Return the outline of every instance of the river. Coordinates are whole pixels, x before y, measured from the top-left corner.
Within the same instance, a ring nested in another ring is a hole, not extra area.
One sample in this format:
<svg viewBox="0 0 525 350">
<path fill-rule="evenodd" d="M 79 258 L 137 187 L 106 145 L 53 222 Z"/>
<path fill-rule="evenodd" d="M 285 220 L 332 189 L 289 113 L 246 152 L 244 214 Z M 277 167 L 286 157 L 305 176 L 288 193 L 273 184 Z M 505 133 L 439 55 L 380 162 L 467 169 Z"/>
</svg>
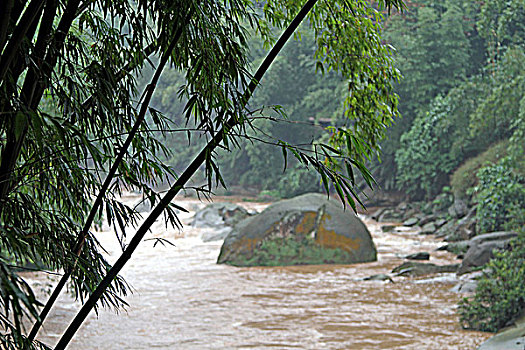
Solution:
<svg viewBox="0 0 525 350">
<path fill-rule="evenodd" d="M 175 246 L 158 244 L 153 248 L 153 241 L 144 241 L 123 271 L 123 275 L 133 288 L 134 293 L 126 299 L 130 307 L 118 314 L 110 310 L 100 310 L 99 315 L 91 315 L 72 341 L 69 349 L 351 349 L 473 349 L 489 336 L 485 333 L 464 331 L 459 326 L 455 312 L 458 295 L 449 291 L 456 279 L 452 273 L 423 278 L 395 277 L 395 283 L 361 280 L 367 276 L 387 272 L 404 261 L 400 256 L 419 251 L 431 252 L 431 262 L 438 264 L 454 263 L 454 256 L 446 252 L 434 252 L 440 243 L 409 229 L 401 232 L 384 233 L 375 221 L 364 217 L 378 250 L 378 261 L 366 264 L 256 268 L 240 268 L 215 264 L 222 242 L 203 243 L 199 238 L 203 231 L 187 225 L 181 233 L 158 222 L 149 236 L 169 239 Z M 52 312 L 39 339 L 50 345 L 54 344 L 80 305 L 67 295 L 62 295 L 58 305 Z M 119 246 L 111 231 L 97 233 L 97 237 L 108 251 L 111 261 L 118 257 Z M 189 198 L 177 204 L 193 209 L 206 204 Z M 267 203 L 239 202 L 242 206 L 260 211 Z M 33 283 L 45 287 L 51 282 L 42 276 L 34 278 Z M 191 213 L 180 217 L 185 224 L 191 221 Z"/>
</svg>

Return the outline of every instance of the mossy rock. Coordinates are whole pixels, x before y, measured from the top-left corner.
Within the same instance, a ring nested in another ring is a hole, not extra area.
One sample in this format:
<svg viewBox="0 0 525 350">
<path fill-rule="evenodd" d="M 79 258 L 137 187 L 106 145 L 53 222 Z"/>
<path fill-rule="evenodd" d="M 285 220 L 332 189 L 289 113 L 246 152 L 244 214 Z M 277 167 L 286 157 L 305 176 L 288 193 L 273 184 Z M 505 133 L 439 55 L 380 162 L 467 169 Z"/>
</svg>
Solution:
<svg viewBox="0 0 525 350">
<path fill-rule="evenodd" d="M 319 194 L 307 194 L 275 203 L 266 208 L 262 213 L 239 222 L 226 238 L 219 255 L 218 262 L 237 266 L 271 266 L 317 264 L 348 264 L 375 261 L 377 253 L 369 232 L 366 227 L 351 210 L 344 211 L 340 202 L 327 200 L 326 196 Z"/>
<path fill-rule="evenodd" d="M 476 175 L 479 169 L 488 164 L 494 164 L 507 155 L 507 150 L 509 143 L 507 139 L 491 146 L 485 151 L 467 160 L 456 169 L 452 175 L 450 181 L 455 198 L 469 198 L 468 190 L 476 186 L 478 181 L 477 176 Z"/>
</svg>

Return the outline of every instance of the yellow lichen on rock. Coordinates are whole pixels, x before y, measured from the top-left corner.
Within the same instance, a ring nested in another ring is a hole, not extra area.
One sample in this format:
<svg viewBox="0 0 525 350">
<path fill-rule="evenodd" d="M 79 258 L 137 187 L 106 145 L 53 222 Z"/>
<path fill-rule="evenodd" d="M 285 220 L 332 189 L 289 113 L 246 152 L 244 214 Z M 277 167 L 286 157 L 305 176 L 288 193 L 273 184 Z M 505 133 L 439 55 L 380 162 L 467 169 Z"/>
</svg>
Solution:
<svg viewBox="0 0 525 350">
<path fill-rule="evenodd" d="M 239 246 L 242 247 L 242 250 L 247 251 L 254 251 L 254 250 L 259 242 L 260 242 L 260 239 L 256 238 L 251 238 L 243 237 L 239 243 Z"/>
<path fill-rule="evenodd" d="M 296 230 L 295 230 L 297 234 L 306 235 L 312 232 L 315 228 L 317 213 L 312 211 L 313 212 L 306 212 L 303 217 L 300 223 L 296 226 Z"/>
<path fill-rule="evenodd" d="M 321 219 L 317 230 L 315 239 L 316 243 L 323 247 L 334 249 L 341 249 L 345 251 L 350 252 L 356 251 L 360 249 L 361 239 L 357 238 L 353 239 L 336 233 L 334 230 L 330 230 L 325 227 L 326 221 L 331 219 L 330 215 L 324 213 Z"/>
</svg>

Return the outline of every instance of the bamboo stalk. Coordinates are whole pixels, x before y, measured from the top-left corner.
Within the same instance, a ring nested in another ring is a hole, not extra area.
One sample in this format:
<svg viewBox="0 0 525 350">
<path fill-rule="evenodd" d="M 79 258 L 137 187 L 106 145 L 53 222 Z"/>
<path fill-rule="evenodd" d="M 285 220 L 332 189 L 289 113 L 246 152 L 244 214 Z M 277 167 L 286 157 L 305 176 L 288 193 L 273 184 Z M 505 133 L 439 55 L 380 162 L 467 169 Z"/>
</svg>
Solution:
<svg viewBox="0 0 525 350">
<path fill-rule="evenodd" d="M 67 346 L 99 299 L 124 266 L 129 260 L 147 232 L 164 210 L 200 167 L 206 160 L 207 155 L 211 153 L 224 139 L 227 135 L 227 131 L 236 125 L 235 118 L 230 118 L 225 125 L 211 140 L 201 151 L 157 205 L 139 228 L 127 247 L 117 261 L 97 287 L 86 302 L 82 307 L 64 333 L 56 346 L 54 350 L 62 350 Z M 269 53 L 255 74 L 245 93 L 241 102 L 243 107 L 245 107 L 253 92 L 273 61 L 302 21 L 311 10 L 318 0 L 309 0 L 302 8 L 281 36 Z"/>
</svg>

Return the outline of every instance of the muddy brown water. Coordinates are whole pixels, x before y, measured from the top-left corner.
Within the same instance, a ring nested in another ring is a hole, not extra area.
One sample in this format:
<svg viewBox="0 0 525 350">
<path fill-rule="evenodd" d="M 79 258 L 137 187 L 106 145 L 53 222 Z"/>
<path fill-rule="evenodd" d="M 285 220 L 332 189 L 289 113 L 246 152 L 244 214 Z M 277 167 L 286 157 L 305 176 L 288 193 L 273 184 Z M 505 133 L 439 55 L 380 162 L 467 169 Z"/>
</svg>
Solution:
<svg viewBox="0 0 525 350">
<path fill-rule="evenodd" d="M 364 217 L 378 249 L 378 261 L 364 264 L 257 268 L 240 268 L 215 264 L 222 242 L 203 243 L 199 237 L 204 229 L 195 229 L 187 225 L 182 233 L 158 223 L 149 238 L 162 237 L 170 240 L 175 246 L 153 246 L 153 241 L 145 241 L 122 272 L 135 291 L 126 300 L 130 307 L 118 314 L 109 310 L 100 310 L 99 315 L 91 315 L 72 341 L 70 349 L 357 349 L 475 349 L 489 334 L 461 330 L 455 312 L 458 295 L 449 291 L 455 280 L 453 273 L 421 278 L 394 277 L 395 283 L 361 280 L 367 276 L 387 272 L 404 261 L 400 256 L 419 251 L 432 252 L 431 262 L 438 264 L 455 263 L 454 257 L 446 252 L 433 252 L 440 244 L 409 229 L 388 233 L 382 232 L 378 223 Z M 52 312 L 39 339 L 53 346 L 78 309 L 79 303 L 62 294 L 59 304 Z M 108 251 L 112 260 L 118 257 L 119 247 L 111 232 L 101 232 L 96 235 Z M 33 284 L 47 289 L 52 281 L 42 276 L 33 276 Z M 193 209 L 207 204 L 185 199 L 181 204 Z M 262 210 L 267 204 L 242 202 L 249 209 Z M 190 214 L 181 218 L 185 223 L 190 223 Z"/>
</svg>

